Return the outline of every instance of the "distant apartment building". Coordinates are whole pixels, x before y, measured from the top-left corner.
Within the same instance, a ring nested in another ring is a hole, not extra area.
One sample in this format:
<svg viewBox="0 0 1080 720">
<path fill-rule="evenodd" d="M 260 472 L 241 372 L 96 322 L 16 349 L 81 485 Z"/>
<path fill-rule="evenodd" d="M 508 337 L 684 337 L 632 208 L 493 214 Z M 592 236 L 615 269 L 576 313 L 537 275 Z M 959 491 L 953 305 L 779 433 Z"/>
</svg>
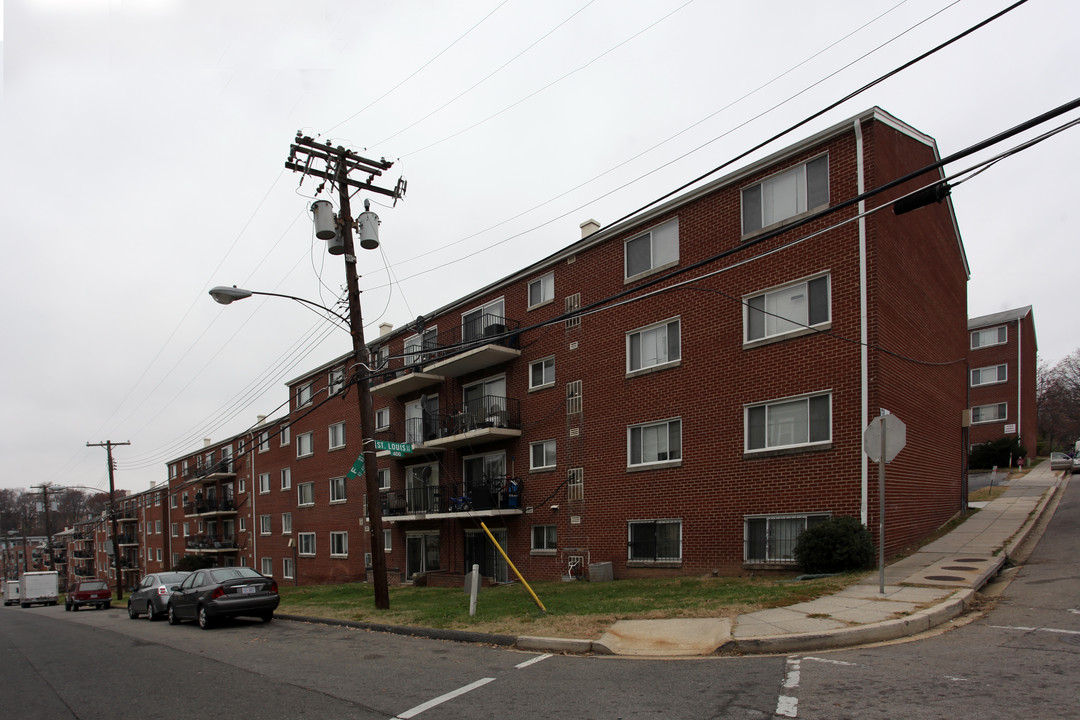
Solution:
<svg viewBox="0 0 1080 720">
<path fill-rule="evenodd" d="M 970 335 L 969 368 L 969 384 L 971 416 L 970 444 L 975 445 L 1007 437 L 1016 437 L 1031 459 L 1036 455 L 1037 423 L 1036 378 L 1037 374 L 1037 340 L 1031 305 L 1010 310 L 974 318 L 967 322 Z"/>
</svg>

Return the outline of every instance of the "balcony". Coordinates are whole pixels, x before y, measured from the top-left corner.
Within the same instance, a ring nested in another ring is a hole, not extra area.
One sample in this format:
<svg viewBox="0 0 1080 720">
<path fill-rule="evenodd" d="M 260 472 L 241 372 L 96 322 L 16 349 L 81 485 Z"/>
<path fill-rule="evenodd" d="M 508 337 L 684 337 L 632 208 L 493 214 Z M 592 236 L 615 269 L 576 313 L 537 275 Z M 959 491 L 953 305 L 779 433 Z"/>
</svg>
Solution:
<svg viewBox="0 0 1080 720">
<path fill-rule="evenodd" d="M 138 538 L 134 535 L 122 535 L 118 537 L 118 543 L 121 547 L 128 546 L 138 546 Z"/>
<path fill-rule="evenodd" d="M 212 481 L 231 478 L 236 476 L 234 462 L 232 458 L 225 458 L 213 463 L 196 463 L 195 466 L 184 473 L 184 479 L 188 480 L 197 478 L 201 478 L 205 481 Z"/>
<path fill-rule="evenodd" d="M 235 537 L 218 537 L 207 535 L 188 536 L 185 544 L 187 552 L 194 554 L 211 554 L 234 553 L 238 550 Z"/>
<path fill-rule="evenodd" d="M 391 522 L 414 520 L 449 519 L 463 517 L 484 517 L 523 514 L 522 485 L 519 477 L 500 477 L 486 483 L 478 481 L 464 486 L 460 483 L 411 488 L 404 490 L 388 490 L 381 493 L 384 521 Z"/>
<path fill-rule="evenodd" d="M 518 399 L 499 396 L 486 395 L 471 399 L 463 404 L 461 412 L 441 416 L 441 431 L 438 437 L 426 441 L 425 445 L 430 448 L 456 448 L 491 443 L 521 437 L 520 405 Z"/>
<path fill-rule="evenodd" d="M 204 500 L 197 499 L 195 502 L 189 502 L 184 504 L 184 511 L 185 517 L 218 516 L 225 516 L 236 515 L 237 512 L 234 501 L 230 498 L 226 498 L 221 500 L 211 498 Z"/>
<path fill-rule="evenodd" d="M 392 443 L 408 443 L 413 447 L 410 455 L 399 457 L 413 457 L 419 454 L 426 454 L 443 451 L 443 447 L 431 447 L 428 442 L 441 436 L 441 430 L 437 417 L 432 418 L 413 418 L 406 421 L 404 435 L 394 428 L 387 428 L 376 430 L 375 435 L 376 440 Z M 378 450 L 376 454 L 378 458 L 397 456 L 390 450 Z"/>
<path fill-rule="evenodd" d="M 448 377 L 458 377 L 517 359 L 522 354 L 518 348 L 520 322 L 500 316 L 486 313 L 460 326 L 454 327 L 438 335 L 434 348 L 424 353 L 427 359 L 423 368 L 426 373 Z"/>
<path fill-rule="evenodd" d="M 394 398 L 442 383 L 444 376 L 420 371 L 422 363 L 416 364 L 389 371 L 375 378 L 370 391 L 372 395 L 390 398 Z"/>
</svg>

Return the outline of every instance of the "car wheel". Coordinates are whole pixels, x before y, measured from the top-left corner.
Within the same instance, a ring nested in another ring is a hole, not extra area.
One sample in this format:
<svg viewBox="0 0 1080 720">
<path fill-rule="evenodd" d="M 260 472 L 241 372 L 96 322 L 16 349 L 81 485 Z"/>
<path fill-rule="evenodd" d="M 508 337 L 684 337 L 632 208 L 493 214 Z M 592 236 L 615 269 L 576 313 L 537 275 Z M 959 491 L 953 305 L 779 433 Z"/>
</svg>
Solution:
<svg viewBox="0 0 1080 720">
<path fill-rule="evenodd" d="M 79 605 L 74 603 L 72 605 L 72 611 L 78 611 L 79 607 Z"/>
<path fill-rule="evenodd" d="M 265 612 L 267 613 L 262 613 L 259 617 L 263 623 L 270 623 L 273 619 L 273 612 Z"/>
<path fill-rule="evenodd" d="M 170 603 L 167 608 L 167 616 L 168 624 L 173 625 L 177 625 L 181 622 L 179 618 L 175 612 L 174 606 Z"/>
<path fill-rule="evenodd" d="M 128 613 L 129 619 L 135 619 L 138 617 L 138 613 L 135 610 L 134 606 L 129 599 L 127 606 Z"/>
<path fill-rule="evenodd" d="M 71 603 L 65 602 L 65 611 L 71 611 L 72 609 Z"/>
<path fill-rule="evenodd" d="M 103 605 L 98 607 L 102 607 L 107 610 L 112 608 L 111 607 L 111 600 L 110 602 L 105 602 Z"/>
<path fill-rule="evenodd" d="M 152 622 L 157 619 L 152 602 L 148 599 L 146 609 L 146 616 L 147 620 Z"/>
<path fill-rule="evenodd" d="M 205 630 L 210 628 L 211 624 L 211 621 L 207 613 L 205 606 L 200 605 L 197 610 L 197 618 L 199 627 Z"/>
</svg>

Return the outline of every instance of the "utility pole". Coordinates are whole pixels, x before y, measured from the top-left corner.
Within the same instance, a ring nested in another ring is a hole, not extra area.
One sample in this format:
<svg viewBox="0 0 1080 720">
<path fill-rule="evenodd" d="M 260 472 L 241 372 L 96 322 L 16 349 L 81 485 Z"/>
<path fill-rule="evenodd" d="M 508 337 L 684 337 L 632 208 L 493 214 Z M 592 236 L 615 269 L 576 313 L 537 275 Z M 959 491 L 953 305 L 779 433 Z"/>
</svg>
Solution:
<svg viewBox="0 0 1080 720">
<path fill-rule="evenodd" d="M 106 441 L 101 443 L 86 443 L 86 447 L 104 447 L 107 451 L 107 455 L 109 479 L 109 496 L 110 500 L 109 513 L 111 520 L 111 525 L 113 556 L 113 562 L 115 570 L 115 577 L 116 597 L 118 601 L 123 599 L 122 576 L 119 549 L 118 524 L 116 513 L 114 475 L 114 463 L 112 455 L 112 447 L 130 445 L 130 442 L 118 442 Z"/>
<path fill-rule="evenodd" d="M 49 498 L 48 496 L 51 485 L 46 483 L 39 486 L 32 486 L 31 489 L 40 489 L 42 493 L 42 500 L 45 516 L 46 555 L 46 569 L 53 569 L 54 565 L 53 550 L 51 536 L 51 526 L 49 512 Z"/>
<path fill-rule="evenodd" d="M 383 537 L 383 526 L 374 435 L 374 421 L 368 376 L 371 368 L 364 336 L 358 281 L 357 261 L 353 241 L 353 219 L 351 215 L 350 188 L 364 189 L 392 197 L 395 201 L 404 196 L 405 182 L 401 178 L 393 190 L 377 187 L 371 182 L 394 164 L 383 159 L 376 161 L 365 158 L 341 146 L 334 147 L 302 135 L 298 132 L 285 165 L 288 169 L 321 178 L 338 187 L 339 211 L 337 231 L 343 242 L 342 248 L 335 253 L 332 245 L 331 253 L 344 255 L 353 351 L 353 377 L 355 381 L 361 421 L 361 456 L 364 460 L 365 485 L 367 494 L 375 605 L 377 609 L 389 610 L 389 600 Z M 366 181 L 350 179 L 349 173 L 354 170 L 367 176 Z M 367 368 L 369 373 L 361 373 L 359 368 Z M 298 161 L 298 155 L 305 157 Z"/>
</svg>

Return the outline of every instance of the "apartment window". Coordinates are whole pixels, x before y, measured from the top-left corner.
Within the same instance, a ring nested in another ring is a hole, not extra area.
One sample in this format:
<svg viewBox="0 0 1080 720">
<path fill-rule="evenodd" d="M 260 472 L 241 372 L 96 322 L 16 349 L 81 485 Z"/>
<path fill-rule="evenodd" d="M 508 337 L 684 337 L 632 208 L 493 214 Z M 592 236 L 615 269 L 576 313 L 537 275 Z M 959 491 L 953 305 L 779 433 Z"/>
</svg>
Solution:
<svg viewBox="0 0 1080 720">
<path fill-rule="evenodd" d="M 158 547 L 155 551 L 155 558 L 156 562 L 160 563 L 162 559 L 162 549 Z"/>
<path fill-rule="evenodd" d="M 313 455 L 313 432 L 308 432 L 297 436 L 297 457 L 301 458 Z"/>
<path fill-rule="evenodd" d="M 282 448 L 291 444 L 291 431 L 289 425 L 285 424 L 280 427 L 279 434 L 279 443 Z"/>
<path fill-rule="evenodd" d="M 265 494 L 270 492 L 270 473 L 259 473 L 259 490 L 260 494 Z"/>
<path fill-rule="evenodd" d="M 549 273 L 528 283 L 528 304 L 529 308 L 534 308 L 554 300 L 554 277 L 553 273 Z"/>
<path fill-rule="evenodd" d="M 316 534 L 313 532 L 297 533 L 297 544 L 299 556 L 314 556 L 316 553 Z"/>
<path fill-rule="evenodd" d="M 680 319 L 676 319 L 630 332 L 626 335 L 627 373 L 675 362 L 680 359 Z"/>
<path fill-rule="evenodd" d="M 646 273 L 676 264 L 679 258 L 678 237 L 678 219 L 673 219 L 627 241 L 624 246 L 625 266 L 625 279 L 630 279 Z"/>
<path fill-rule="evenodd" d="M 179 523 L 171 523 L 171 537 L 175 538 L 179 538 Z"/>
<path fill-rule="evenodd" d="M 998 365 L 971 370 L 971 387 L 1007 382 L 1007 364 Z"/>
<path fill-rule="evenodd" d="M 178 472 L 177 466 L 173 463 L 170 467 L 170 479 L 174 479 L 177 478 Z"/>
<path fill-rule="evenodd" d="M 291 513 L 282 513 L 281 518 L 282 534 L 292 534 L 292 517 Z"/>
<path fill-rule="evenodd" d="M 240 532 L 246 532 L 246 518 L 242 516 L 238 518 L 238 527 Z"/>
<path fill-rule="evenodd" d="M 808 162 L 772 176 L 759 183 L 746 188 L 742 192 L 742 231 L 744 235 L 751 233 L 817 208 L 827 206 L 829 198 L 828 155 L 822 155 Z"/>
<path fill-rule="evenodd" d="M 529 390 L 552 386 L 555 381 L 555 357 L 551 357 L 536 361 L 530 364 L 529 386 Z"/>
<path fill-rule="evenodd" d="M 557 550 L 556 538 L 557 538 L 556 525 L 537 525 L 532 527 L 532 533 L 531 550 L 535 552 L 553 552 Z"/>
<path fill-rule="evenodd" d="M 161 520 L 155 520 L 155 534 L 161 534 Z"/>
<path fill-rule="evenodd" d="M 259 519 L 260 521 L 260 535 L 269 535 L 272 531 L 272 526 L 271 515 L 267 514 L 268 515 L 260 515 Z"/>
<path fill-rule="evenodd" d="M 392 549 L 392 533 L 390 529 L 384 529 L 384 542 L 383 544 L 384 552 L 390 552 Z"/>
<path fill-rule="evenodd" d="M 246 493 L 246 478 L 239 478 L 237 486 L 237 493 Z"/>
<path fill-rule="evenodd" d="M 643 562 L 668 562 L 681 560 L 681 520 L 669 519 L 667 520 L 651 520 L 629 521 L 628 526 L 628 560 Z"/>
<path fill-rule="evenodd" d="M 244 437 L 243 438 L 238 439 L 238 455 L 242 456 L 245 454 L 246 444 Z"/>
<path fill-rule="evenodd" d="M 500 334 L 506 332 L 506 323 L 504 302 L 502 298 L 462 314 L 462 328 L 463 340 L 468 341 L 475 340 L 488 336 Z"/>
<path fill-rule="evenodd" d="M 378 474 L 379 486 L 380 489 L 390 489 L 390 470 L 387 468 L 379 468 L 377 474 Z"/>
<path fill-rule="evenodd" d="M 328 393 L 332 395 L 336 394 L 342 389 L 344 380 L 344 368 L 335 368 L 328 373 Z"/>
<path fill-rule="evenodd" d="M 749 517 L 744 520 L 744 561 L 750 563 L 773 562 L 794 562 L 793 550 L 799 536 L 804 530 L 828 519 L 829 514 L 819 514 L 765 516 Z"/>
<path fill-rule="evenodd" d="M 330 503 L 336 503 L 345 502 L 347 498 L 346 495 L 346 481 L 345 477 L 331 478 L 329 482 L 330 490 Z"/>
<path fill-rule="evenodd" d="M 632 467 L 681 460 L 681 419 L 673 419 L 660 422 L 632 426 L 628 428 L 628 466 Z"/>
<path fill-rule="evenodd" d="M 566 406 L 568 415 L 582 412 L 582 380 L 572 381 L 567 383 L 567 389 Z"/>
<path fill-rule="evenodd" d="M 182 469 L 181 471 L 184 478 L 188 477 L 188 462 L 189 461 L 186 460 L 182 461 Z"/>
<path fill-rule="evenodd" d="M 330 532 L 330 553 L 332 557 L 347 557 L 348 553 L 348 532 Z"/>
<path fill-rule="evenodd" d="M 976 330 L 971 333 L 971 350 L 997 345 L 1004 344 L 1007 342 L 1007 326 L 998 326 L 998 327 Z"/>
<path fill-rule="evenodd" d="M 283 468 L 280 472 L 280 489 L 283 491 L 291 489 L 291 468 Z"/>
<path fill-rule="evenodd" d="M 259 434 L 258 451 L 259 453 L 263 453 L 269 451 L 269 431 L 264 431 Z"/>
<path fill-rule="evenodd" d="M 176 495 L 172 494 L 171 496 L 170 494 L 170 508 L 177 508 L 178 504 L 178 500 Z"/>
<path fill-rule="evenodd" d="M 268 557 L 260 558 L 260 571 L 263 575 L 268 576 L 272 576 L 273 572 L 273 558 Z"/>
<path fill-rule="evenodd" d="M 190 534 L 190 523 L 188 522 L 184 522 L 182 528 L 183 526 L 183 536 L 187 538 Z"/>
<path fill-rule="evenodd" d="M 329 426 L 329 450 L 338 449 L 345 446 L 345 422 L 341 422 Z"/>
<path fill-rule="evenodd" d="M 550 469 L 556 466 L 556 440 L 548 440 L 530 444 L 530 470 L 537 470 Z"/>
<path fill-rule="evenodd" d="M 295 579 L 295 565 L 292 558 L 283 558 L 283 579 Z"/>
<path fill-rule="evenodd" d="M 567 484 L 567 501 L 576 501 L 583 500 L 583 467 L 568 469 Z"/>
<path fill-rule="evenodd" d="M 977 406 L 972 409 L 972 422 L 973 424 L 1003 421 L 1007 418 L 1007 403 L 999 403 L 980 406 Z"/>
<path fill-rule="evenodd" d="M 752 451 L 791 448 L 829 442 L 831 438 L 831 394 L 825 394 L 777 401 L 745 407 L 745 451 Z"/>
<path fill-rule="evenodd" d="M 304 407 L 312 402 L 313 392 L 312 383 L 307 383 L 307 384 L 300 386 L 297 391 L 297 408 Z"/>
<path fill-rule="evenodd" d="M 581 300 L 580 293 L 575 293 L 564 298 L 564 310 L 566 314 L 576 313 L 581 308 Z M 581 319 L 580 315 L 575 315 L 567 319 L 564 323 L 565 328 L 580 327 Z"/>
<path fill-rule="evenodd" d="M 375 411 L 375 426 L 377 430 L 380 430 L 389 428 L 390 422 L 390 413 L 389 408 L 380 408 Z"/>
<path fill-rule="evenodd" d="M 421 332 L 406 339 L 404 343 L 405 365 L 414 365 L 421 364 L 427 361 L 428 357 L 427 353 L 438 347 L 438 342 L 437 338 L 438 332 L 437 327 L 434 327 L 425 329 Z"/>
<path fill-rule="evenodd" d="M 830 322 L 830 286 L 828 274 L 744 298 L 744 316 L 745 342 L 773 338 L 809 328 L 816 327 Z"/>
<path fill-rule="evenodd" d="M 314 499 L 313 494 L 314 486 L 313 482 L 298 483 L 298 506 L 309 506 L 314 504 Z"/>
</svg>

